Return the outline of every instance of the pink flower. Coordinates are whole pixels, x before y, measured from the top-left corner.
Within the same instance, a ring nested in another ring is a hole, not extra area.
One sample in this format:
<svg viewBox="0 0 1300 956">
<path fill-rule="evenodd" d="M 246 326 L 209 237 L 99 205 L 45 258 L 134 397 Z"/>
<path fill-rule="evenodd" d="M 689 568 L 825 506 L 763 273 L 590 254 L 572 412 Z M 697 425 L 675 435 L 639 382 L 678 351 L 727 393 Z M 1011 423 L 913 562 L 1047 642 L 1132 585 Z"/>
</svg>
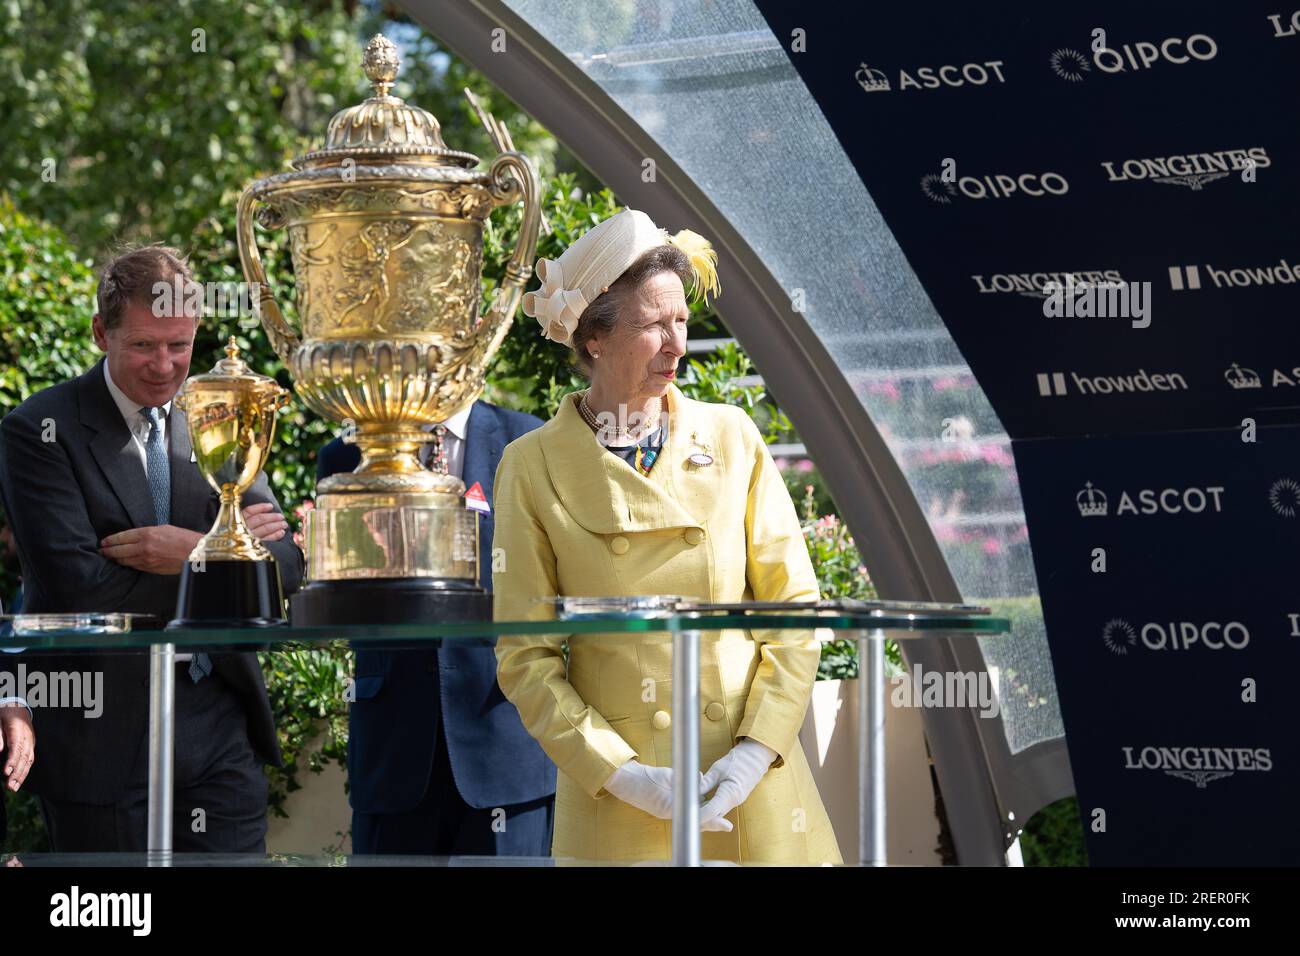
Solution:
<svg viewBox="0 0 1300 956">
<path fill-rule="evenodd" d="M 809 459 L 803 459 L 798 464 L 798 471 L 805 473 L 812 471 L 814 467 L 813 462 Z"/>
<path fill-rule="evenodd" d="M 985 554 L 992 555 L 996 555 L 1002 553 L 1003 548 L 1001 543 L 997 538 L 991 537 L 986 537 L 983 542 L 983 550 Z"/>
</svg>

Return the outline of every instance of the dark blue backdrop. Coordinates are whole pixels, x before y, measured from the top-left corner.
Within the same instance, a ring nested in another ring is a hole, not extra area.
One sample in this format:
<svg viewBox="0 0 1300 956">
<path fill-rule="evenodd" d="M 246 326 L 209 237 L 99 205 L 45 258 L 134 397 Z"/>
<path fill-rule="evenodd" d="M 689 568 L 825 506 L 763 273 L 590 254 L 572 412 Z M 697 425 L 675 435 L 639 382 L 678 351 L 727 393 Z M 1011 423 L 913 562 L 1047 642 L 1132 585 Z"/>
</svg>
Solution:
<svg viewBox="0 0 1300 956">
<path fill-rule="evenodd" d="M 758 5 L 812 93 L 1012 438 L 1090 859 L 1095 864 L 1293 864 L 1300 861 L 1298 716 L 1290 684 L 1300 652 L 1296 579 L 1300 553 L 1300 140 L 1300 3 L 1220 3 L 797 4 L 760 0 Z M 1045 315 L 1051 280 L 1066 282 L 1137 283 L 1149 316 L 1101 317 Z M 795 30 L 804 30 L 805 52 L 791 50 Z"/>
</svg>

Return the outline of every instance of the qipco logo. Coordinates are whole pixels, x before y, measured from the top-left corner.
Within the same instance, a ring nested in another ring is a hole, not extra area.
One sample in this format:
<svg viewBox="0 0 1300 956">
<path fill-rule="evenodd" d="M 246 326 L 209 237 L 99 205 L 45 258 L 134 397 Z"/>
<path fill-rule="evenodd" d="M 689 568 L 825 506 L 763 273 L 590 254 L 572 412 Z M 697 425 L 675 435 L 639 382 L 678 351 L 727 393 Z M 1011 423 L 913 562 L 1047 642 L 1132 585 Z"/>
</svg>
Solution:
<svg viewBox="0 0 1300 956">
<path fill-rule="evenodd" d="M 1163 61 L 1171 64 L 1182 65 L 1194 61 L 1209 61 L 1217 56 L 1217 45 L 1214 39 L 1204 34 L 1194 34 L 1185 38 L 1175 37 L 1168 38 L 1158 43 L 1139 41 L 1131 44 L 1126 43 L 1117 48 L 1101 47 L 1093 51 L 1092 61 L 1098 70 L 1109 74 L 1148 69 Z"/>
<path fill-rule="evenodd" d="M 1010 174 L 956 175 L 945 169 L 944 173 L 925 175 L 921 181 L 922 192 L 933 201 L 942 204 L 948 204 L 959 195 L 973 200 L 1004 199 L 1020 196 L 1035 198 L 1066 195 L 1069 190 L 1068 181 L 1060 174 L 1053 172 Z"/>
<path fill-rule="evenodd" d="M 1147 623 L 1141 628 L 1140 639 L 1147 648 L 1157 651 L 1169 651 L 1190 650 L 1199 646 L 1214 651 L 1227 649 L 1242 650 L 1248 645 L 1250 637 L 1248 630 L 1243 623 L 1232 621 L 1226 623 L 1212 622 L 1199 624 L 1184 622 Z"/>
</svg>

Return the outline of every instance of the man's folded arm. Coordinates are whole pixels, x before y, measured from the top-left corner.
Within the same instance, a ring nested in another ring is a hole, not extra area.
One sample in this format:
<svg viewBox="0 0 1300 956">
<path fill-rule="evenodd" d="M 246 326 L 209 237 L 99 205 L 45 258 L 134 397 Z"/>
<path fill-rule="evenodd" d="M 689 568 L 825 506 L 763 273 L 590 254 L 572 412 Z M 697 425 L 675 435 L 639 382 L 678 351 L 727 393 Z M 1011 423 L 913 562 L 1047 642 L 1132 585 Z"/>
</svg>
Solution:
<svg viewBox="0 0 1300 956">
<path fill-rule="evenodd" d="M 13 412 L 0 421 L 0 481 L 6 513 L 25 564 L 25 573 L 34 580 L 24 582 L 29 593 L 38 589 L 52 605 L 66 611 L 112 611 L 151 605 L 150 591 L 163 585 L 162 578 L 121 565 L 99 554 L 99 540 L 87 511 L 83 492 L 59 441 L 42 441 L 42 425 Z"/>
</svg>

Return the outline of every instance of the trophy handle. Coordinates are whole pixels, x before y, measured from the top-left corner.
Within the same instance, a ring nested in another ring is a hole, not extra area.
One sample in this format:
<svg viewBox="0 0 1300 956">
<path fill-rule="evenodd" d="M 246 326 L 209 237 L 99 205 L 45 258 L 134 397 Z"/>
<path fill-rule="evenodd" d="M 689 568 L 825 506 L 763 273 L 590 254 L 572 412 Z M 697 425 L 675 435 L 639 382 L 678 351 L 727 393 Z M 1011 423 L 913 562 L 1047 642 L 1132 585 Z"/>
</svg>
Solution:
<svg viewBox="0 0 1300 956">
<path fill-rule="evenodd" d="M 269 287 L 258 250 L 253 223 L 253 209 L 258 200 L 254 194 L 255 183 L 243 191 L 238 204 L 236 230 L 237 245 L 245 279 L 257 287 L 261 323 L 277 355 L 287 367 L 291 367 L 291 357 L 300 345 L 300 339 L 296 331 L 285 321 Z"/>
<path fill-rule="evenodd" d="M 491 303 L 479 326 L 476 351 L 489 356 L 495 353 L 510 327 L 523 295 L 524 287 L 532 276 L 541 217 L 541 207 L 537 173 L 530 159 L 522 153 L 511 151 L 497 155 L 490 168 L 490 189 L 497 206 L 513 204 L 523 198 L 524 212 L 514 251 L 506 266 L 505 277 L 495 290 Z"/>
</svg>

